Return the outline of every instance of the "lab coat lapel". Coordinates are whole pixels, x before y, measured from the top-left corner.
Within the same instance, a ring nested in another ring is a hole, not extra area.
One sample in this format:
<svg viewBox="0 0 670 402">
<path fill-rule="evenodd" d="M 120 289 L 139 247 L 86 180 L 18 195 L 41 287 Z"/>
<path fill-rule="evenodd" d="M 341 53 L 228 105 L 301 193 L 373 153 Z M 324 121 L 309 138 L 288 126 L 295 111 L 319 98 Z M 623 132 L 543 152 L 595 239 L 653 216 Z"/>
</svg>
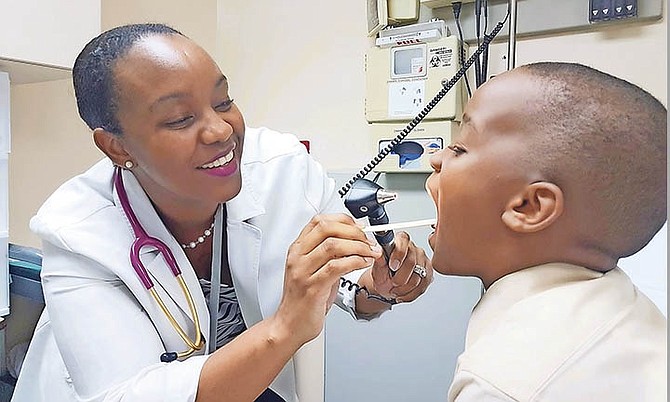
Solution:
<svg viewBox="0 0 670 402">
<path fill-rule="evenodd" d="M 252 191 L 252 187 L 245 179 L 249 177 L 248 166 L 243 164 L 242 169 L 243 184 L 240 193 L 234 198 L 226 203 L 227 207 L 227 224 L 229 264 L 233 281 L 243 317 L 248 326 L 252 325 L 263 319 L 258 300 L 259 268 L 262 240 L 262 231 L 252 223 L 254 218 L 266 212 Z"/>
<path fill-rule="evenodd" d="M 130 204 L 142 226 L 149 236 L 155 237 L 165 243 L 171 249 L 187 287 L 190 291 L 195 304 L 203 335 L 208 342 L 209 326 L 209 312 L 199 282 L 191 265 L 180 246 L 161 221 L 146 194 L 131 172 L 122 169 L 124 184 Z M 154 282 L 155 288 L 175 317 L 181 322 L 183 321 L 192 329 L 193 325 L 187 301 L 176 279 L 165 261 L 152 250 L 142 250 L 141 254 L 145 263 L 145 267 Z M 122 210 L 116 190 L 114 193 L 115 202 L 118 208 Z M 181 313 L 173 309 L 175 302 Z M 180 316 L 184 320 L 179 320 Z"/>
</svg>

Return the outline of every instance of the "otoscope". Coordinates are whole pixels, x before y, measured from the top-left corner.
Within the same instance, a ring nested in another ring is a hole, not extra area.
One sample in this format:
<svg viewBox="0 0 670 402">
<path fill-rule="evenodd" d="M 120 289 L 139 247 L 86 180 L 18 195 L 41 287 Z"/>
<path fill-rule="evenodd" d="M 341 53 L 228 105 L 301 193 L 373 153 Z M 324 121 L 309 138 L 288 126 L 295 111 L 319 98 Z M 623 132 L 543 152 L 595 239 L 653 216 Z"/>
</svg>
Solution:
<svg viewBox="0 0 670 402">
<path fill-rule="evenodd" d="M 355 218 L 359 219 L 364 217 L 368 218 L 370 225 L 380 225 L 389 223 L 389 218 L 383 205 L 397 198 L 397 193 L 391 192 L 386 190 L 374 182 L 367 179 L 358 179 L 352 186 L 344 202 L 345 206 L 352 214 Z M 387 262 L 394 247 L 394 234 L 393 230 L 384 230 L 386 231 L 373 232 L 376 239 L 384 251 Z"/>
</svg>

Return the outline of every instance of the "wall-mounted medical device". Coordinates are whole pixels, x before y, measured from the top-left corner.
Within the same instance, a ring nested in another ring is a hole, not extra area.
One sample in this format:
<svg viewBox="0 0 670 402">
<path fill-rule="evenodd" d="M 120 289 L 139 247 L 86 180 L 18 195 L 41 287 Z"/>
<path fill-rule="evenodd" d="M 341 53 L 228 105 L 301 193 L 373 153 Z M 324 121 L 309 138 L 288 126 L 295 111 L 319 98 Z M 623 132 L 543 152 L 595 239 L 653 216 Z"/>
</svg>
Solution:
<svg viewBox="0 0 670 402">
<path fill-rule="evenodd" d="M 373 123 L 394 121 L 399 122 L 409 120 L 422 110 L 433 95 L 441 89 L 443 80 L 453 76 L 459 70 L 459 40 L 454 36 L 447 36 L 431 41 L 385 47 L 376 46 L 369 49 L 366 54 L 366 87 L 365 112 L 367 121 Z M 462 110 L 463 93 L 459 83 L 458 87 L 452 89 L 425 119 L 427 120 L 459 120 Z"/>
<path fill-rule="evenodd" d="M 366 120 L 370 123 L 370 131 L 376 153 L 387 147 L 400 134 L 407 123 L 426 107 L 436 93 L 443 89 L 443 82 L 459 72 L 459 39 L 455 36 L 450 36 L 443 20 L 434 20 L 429 22 L 381 31 L 374 47 L 367 50 L 366 57 L 366 86 L 365 109 Z M 423 122 L 400 144 L 393 146 L 393 151 L 373 169 L 378 172 L 431 172 L 429 157 L 451 143 L 451 137 L 456 134 L 466 96 L 460 80 L 425 117 Z"/>
<path fill-rule="evenodd" d="M 401 142 L 375 167 L 373 171 L 382 172 L 413 173 L 432 171 L 430 164 L 430 157 L 450 144 L 459 131 L 459 123 L 452 120 L 445 121 L 425 121 L 419 125 Z M 390 142 L 402 132 L 406 125 L 404 122 L 398 123 L 376 123 L 369 126 L 374 143 L 377 148 L 374 152 L 379 152 L 390 144 Z"/>
</svg>

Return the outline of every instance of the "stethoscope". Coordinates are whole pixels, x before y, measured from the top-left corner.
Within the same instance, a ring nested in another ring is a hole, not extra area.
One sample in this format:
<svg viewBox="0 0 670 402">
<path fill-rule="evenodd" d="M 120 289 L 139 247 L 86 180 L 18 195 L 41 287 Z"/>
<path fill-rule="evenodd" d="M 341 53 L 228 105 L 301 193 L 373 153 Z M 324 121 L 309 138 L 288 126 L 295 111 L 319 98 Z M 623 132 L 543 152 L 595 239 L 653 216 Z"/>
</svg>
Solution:
<svg viewBox="0 0 670 402">
<path fill-rule="evenodd" d="M 201 331 L 198 315 L 191 293 L 185 283 L 175 258 L 169 247 L 163 242 L 158 239 L 148 235 L 139 222 L 130 205 L 124 185 L 120 167 L 115 167 L 114 178 L 114 185 L 119 197 L 122 208 L 134 232 L 135 238 L 130 250 L 130 261 L 142 283 L 157 303 L 183 341 L 187 345 L 188 349 L 182 352 L 165 352 L 160 357 L 161 362 L 169 362 L 179 359 L 185 358 L 202 349 L 205 344 Z M 191 316 L 195 326 L 195 340 L 191 339 L 169 311 L 163 301 L 154 288 L 154 284 L 140 258 L 140 252 L 143 247 L 154 247 L 165 261 L 175 277 L 187 301 Z"/>
</svg>

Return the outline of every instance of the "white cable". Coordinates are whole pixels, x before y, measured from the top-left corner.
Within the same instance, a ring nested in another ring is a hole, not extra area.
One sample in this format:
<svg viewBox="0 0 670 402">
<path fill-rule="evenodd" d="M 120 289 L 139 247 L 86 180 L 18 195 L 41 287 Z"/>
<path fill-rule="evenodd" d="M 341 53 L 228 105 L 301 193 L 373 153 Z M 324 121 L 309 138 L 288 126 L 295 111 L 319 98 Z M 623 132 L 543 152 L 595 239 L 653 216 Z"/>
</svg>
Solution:
<svg viewBox="0 0 670 402">
<path fill-rule="evenodd" d="M 393 223 L 389 224 L 377 225 L 373 225 L 362 228 L 363 232 L 382 232 L 390 230 L 409 228 L 415 227 L 428 226 L 436 224 L 436 219 L 424 219 L 426 220 L 421 220 L 406 222 Z"/>
</svg>

